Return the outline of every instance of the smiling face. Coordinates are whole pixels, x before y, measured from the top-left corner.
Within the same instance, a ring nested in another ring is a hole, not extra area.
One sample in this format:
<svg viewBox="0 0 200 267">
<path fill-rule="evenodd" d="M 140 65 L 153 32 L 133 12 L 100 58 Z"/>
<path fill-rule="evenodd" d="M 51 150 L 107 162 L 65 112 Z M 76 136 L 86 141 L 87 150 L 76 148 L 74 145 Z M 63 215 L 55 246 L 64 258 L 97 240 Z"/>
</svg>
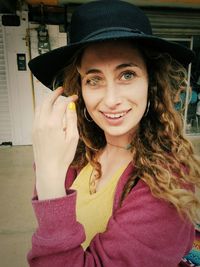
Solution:
<svg viewBox="0 0 200 267">
<path fill-rule="evenodd" d="M 85 49 L 78 70 L 81 76 L 82 95 L 88 112 L 94 121 L 104 132 L 107 140 L 113 137 L 128 136 L 135 131 L 138 126 L 140 121 L 144 114 L 147 105 L 148 85 L 148 76 L 145 62 L 139 50 L 133 46 L 130 42 L 124 41 L 116 42 L 106 42 L 102 44 L 97 44 L 91 45 Z"/>
</svg>

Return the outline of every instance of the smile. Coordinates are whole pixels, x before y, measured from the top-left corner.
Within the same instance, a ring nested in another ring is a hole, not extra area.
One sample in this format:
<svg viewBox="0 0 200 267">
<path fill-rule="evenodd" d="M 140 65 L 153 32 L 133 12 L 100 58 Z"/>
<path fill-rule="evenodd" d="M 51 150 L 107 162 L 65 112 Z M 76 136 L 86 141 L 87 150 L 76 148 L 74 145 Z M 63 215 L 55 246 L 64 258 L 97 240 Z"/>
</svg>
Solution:
<svg viewBox="0 0 200 267">
<path fill-rule="evenodd" d="M 108 113 L 102 112 L 105 117 L 111 119 L 117 119 L 123 117 L 127 114 L 129 110 L 127 111 L 126 111 L 118 113 Z"/>
</svg>

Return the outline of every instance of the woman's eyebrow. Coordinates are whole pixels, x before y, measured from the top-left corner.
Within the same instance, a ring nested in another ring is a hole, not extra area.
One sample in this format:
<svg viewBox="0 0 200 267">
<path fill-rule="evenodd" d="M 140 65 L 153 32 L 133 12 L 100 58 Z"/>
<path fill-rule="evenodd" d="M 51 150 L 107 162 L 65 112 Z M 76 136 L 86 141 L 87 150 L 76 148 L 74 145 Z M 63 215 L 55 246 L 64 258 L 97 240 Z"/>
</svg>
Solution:
<svg viewBox="0 0 200 267">
<path fill-rule="evenodd" d="M 123 63 L 121 64 L 117 66 L 116 66 L 115 70 L 118 70 L 129 67 L 133 67 L 142 68 L 140 66 L 134 63 Z"/>
<path fill-rule="evenodd" d="M 81 70 L 77 68 L 77 70 L 79 73 L 81 77 L 81 79 L 82 79 L 89 74 L 98 74 L 103 73 L 98 69 L 93 68 L 86 70 L 86 73 L 85 71 L 83 72 L 79 71 Z"/>
<path fill-rule="evenodd" d="M 95 73 L 103 73 L 98 69 L 90 69 L 86 71 L 85 75 Z"/>
</svg>

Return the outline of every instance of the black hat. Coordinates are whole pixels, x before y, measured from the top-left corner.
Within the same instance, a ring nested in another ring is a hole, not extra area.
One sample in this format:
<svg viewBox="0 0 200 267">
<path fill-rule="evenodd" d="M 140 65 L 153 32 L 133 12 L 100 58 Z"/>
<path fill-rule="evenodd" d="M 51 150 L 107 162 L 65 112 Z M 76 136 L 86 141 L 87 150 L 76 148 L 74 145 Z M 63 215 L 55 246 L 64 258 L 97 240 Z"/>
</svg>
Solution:
<svg viewBox="0 0 200 267">
<path fill-rule="evenodd" d="M 114 40 L 125 39 L 136 40 L 154 48 L 159 51 L 169 53 L 174 58 L 184 65 L 188 65 L 194 57 L 194 53 L 189 49 L 178 44 L 170 42 L 152 35 L 152 29 L 149 20 L 142 10 L 132 4 L 123 1 L 115 0 L 105 0 L 101 1 L 89 2 L 78 7 L 72 15 L 71 23 L 68 35 L 68 45 L 58 48 L 34 58 L 29 62 L 29 66 L 34 76 L 46 86 L 52 89 L 52 83 L 58 73 L 66 66 L 67 66 L 74 55 L 77 51 L 86 45 L 92 43 L 109 40 Z"/>
</svg>

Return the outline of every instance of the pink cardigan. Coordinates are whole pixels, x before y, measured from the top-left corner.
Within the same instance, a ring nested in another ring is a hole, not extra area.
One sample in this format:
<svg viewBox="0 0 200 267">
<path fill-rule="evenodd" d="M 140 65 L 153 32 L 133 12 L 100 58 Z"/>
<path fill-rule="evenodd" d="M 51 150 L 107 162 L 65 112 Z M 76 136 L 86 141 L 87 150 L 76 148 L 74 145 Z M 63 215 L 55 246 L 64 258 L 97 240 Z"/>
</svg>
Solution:
<svg viewBox="0 0 200 267">
<path fill-rule="evenodd" d="M 76 215 L 75 211 L 76 201 L 76 191 L 67 190 L 67 196 L 61 198 L 39 201 L 35 197 L 33 200 L 33 206 L 38 222 L 38 229 L 34 234 L 32 240 L 32 248 L 28 255 L 28 260 L 31 267 L 118 267 L 176 267 L 179 263 L 184 255 L 188 253 L 192 246 L 194 238 L 194 228 L 192 224 L 180 217 L 174 207 L 168 203 L 153 197 L 147 185 L 141 179 L 136 185 L 124 201 L 121 207 L 119 207 L 120 196 L 124 185 L 133 169 L 131 163 L 122 175 L 117 186 L 113 208 L 113 213 L 108 223 L 106 231 L 95 236 L 86 251 L 83 250 L 80 244 L 84 241 L 85 235 L 83 226 L 76 221 Z M 67 186 L 69 187 L 75 177 L 71 170 L 67 176 Z"/>
</svg>

